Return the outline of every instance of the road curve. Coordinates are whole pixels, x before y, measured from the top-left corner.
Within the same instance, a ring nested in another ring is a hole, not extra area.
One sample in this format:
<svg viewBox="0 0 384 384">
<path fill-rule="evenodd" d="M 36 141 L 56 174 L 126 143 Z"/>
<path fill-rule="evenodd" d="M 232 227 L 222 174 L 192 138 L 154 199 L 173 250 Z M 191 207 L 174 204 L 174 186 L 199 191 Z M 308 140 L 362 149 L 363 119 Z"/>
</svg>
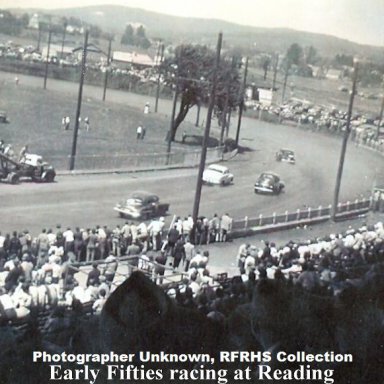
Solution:
<svg viewBox="0 0 384 384">
<path fill-rule="evenodd" d="M 243 117 L 240 144 L 249 147 L 250 151 L 243 153 L 227 163 L 235 177 L 234 185 L 226 187 L 203 187 L 200 211 L 202 215 L 220 214 L 227 212 L 235 218 L 252 217 L 262 214 L 283 213 L 287 210 L 294 210 L 308 206 L 328 205 L 332 202 L 337 166 L 340 154 L 341 138 L 314 133 L 289 126 L 270 124 Z M 59 223 L 64 226 L 92 227 L 98 224 L 112 226 L 123 222 L 112 209 L 115 203 L 125 197 L 133 190 L 149 190 L 158 194 L 163 202 L 170 202 L 170 213 L 183 216 L 192 212 L 197 172 L 197 168 L 180 170 L 84 176 L 61 176 L 52 184 L 36 184 L 28 182 L 17 185 L 1 185 L 0 194 L 2 221 L 0 231 L 4 233 L 27 228 L 33 233 L 38 233 L 42 227 L 54 227 Z M 382 157 L 374 153 L 349 143 L 343 176 L 340 201 L 352 201 L 361 196 L 367 196 L 370 192 L 376 176 L 382 165 Z M 254 195 L 253 185 L 257 176 L 264 170 L 271 170 L 280 174 L 286 185 L 286 191 L 278 196 Z M 132 104 L 140 109 L 147 97 L 108 89 L 108 99 Z M 274 153 L 281 147 L 287 147 L 295 150 L 297 160 L 296 165 L 275 162 Z M 76 92 L 76 84 L 49 79 L 48 88 L 70 92 Z M 39 86 L 43 79 L 26 76 L 20 76 L 21 83 L 31 86 Z M 161 100 L 159 104 L 161 113 L 169 111 L 171 101 Z M 86 87 L 85 95 L 95 96 L 102 90 L 97 87 Z M 0 81 L 11 81 L 12 75 L 0 73 Z M 234 126 L 230 133 L 234 137 Z M 195 120 L 192 114 L 190 120 Z M 233 126 L 237 122 L 233 119 Z"/>
</svg>

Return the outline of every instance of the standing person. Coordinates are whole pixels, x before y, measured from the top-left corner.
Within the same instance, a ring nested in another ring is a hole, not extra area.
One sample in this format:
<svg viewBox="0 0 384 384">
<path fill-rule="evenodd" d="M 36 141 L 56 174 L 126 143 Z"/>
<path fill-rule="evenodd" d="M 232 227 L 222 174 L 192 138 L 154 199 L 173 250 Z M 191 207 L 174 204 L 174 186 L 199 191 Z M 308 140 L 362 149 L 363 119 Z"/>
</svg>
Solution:
<svg viewBox="0 0 384 384">
<path fill-rule="evenodd" d="M 184 240 L 182 236 L 179 236 L 174 248 L 174 256 L 173 267 L 174 269 L 178 269 L 179 266 L 181 261 L 185 259 L 185 255 Z"/>
<path fill-rule="evenodd" d="M 150 112 L 150 104 L 151 103 L 147 102 L 144 107 L 144 114 L 149 114 Z"/>
<path fill-rule="evenodd" d="M 137 141 L 141 139 L 142 137 L 143 132 L 143 128 L 140 124 L 137 128 L 136 133 L 137 135 L 136 139 L 137 137 Z"/>
<path fill-rule="evenodd" d="M 185 256 L 183 262 L 184 267 L 184 271 L 187 272 L 189 268 L 190 262 L 195 255 L 195 247 L 191 242 L 189 238 L 184 245 L 184 254 Z"/>
<path fill-rule="evenodd" d="M 95 257 L 96 249 L 98 240 L 98 236 L 96 233 L 96 229 L 92 229 L 92 230 L 88 238 L 88 241 L 86 251 L 87 249 L 86 256 L 86 261 L 94 261 Z"/>
<path fill-rule="evenodd" d="M 87 132 L 89 131 L 90 127 L 89 119 L 90 118 L 86 117 L 84 119 L 84 127 Z"/>
<path fill-rule="evenodd" d="M 19 157 L 19 162 L 21 162 L 25 160 L 26 154 L 28 151 L 28 145 L 26 145 L 20 150 Z"/>
<path fill-rule="evenodd" d="M 167 237 L 167 243 L 168 251 L 170 248 L 170 253 L 172 257 L 174 254 L 174 248 L 177 241 L 179 237 L 180 233 L 177 229 L 176 225 L 174 225 L 169 231 Z"/>
<path fill-rule="evenodd" d="M 37 264 L 40 268 L 45 262 L 46 257 L 50 246 L 49 241 L 49 237 L 48 237 L 46 229 L 44 228 L 40 234 L 38 235 L 37 239 L 38 259 Z"/>
<path fill-rule="evenodd" d="M 70 126 L 70 118 L 71 117 L 67 116 L 65 118 L 65 130 L 69 130 Z"/>
<path fill-rule="evenodd" d="M 222 217 L 220 223 L 221 230 L 220 231 L 220 241 L 224 242 L 227 240 L 227 236 L 230 231 L 231 231 L 232 227 L 232 223 L 233 219 L 230 217 L 228 213 L 225 213 Z"/>
<path fill-rule="evenodd" d="M 209 227 L 208 244 L 211 242 L 219 241 L 220 229 L 220 220 L 217 214 L 215 213 L 213 217 L 209 222 Z"/>
<path fill-rule="evenodd" d="M 250 245 L 249 243 L 245 243 L 241 245 L 240 245 L 237 256 L 236 257 L 237 265 L 239 268 L 240 273 L 241 275 L 245 274 L 245 261 L 248 255 L 249 255 Z"/>
<path fill-rule="evenodd" d="M 119 225 L 118 224 L 112 232 L 112 254 L 115 256 L 120 257 L 121 255 L 121 249 L 122 235 L 122 231 Z"/>
<path fill-rule="evenodd" d="M 162 232 L 164 225 L 164 217 L 160 217 L 159 220 L 152 220 L 147 229 L 150 237 L 151 238 L 152 248 L 155 252 L 161 248 L 161 244 Z"/>
<path fill-rule="evenodd" d="M 82 261 L 82 257 L 81 257 L 83 252 L 85 243 L 84 244 L 83 238 L 82 231 L 77 227 L 73 235 L 74 239 L 74 253 L 76 257 L 76 261 Z"/>
<path fill-rule="evenodd" d="M 70 227 L 67 227 L 66 231 L 63 232 L 64 242 L 64 249 L 66 254 L 68 254 L 68 252 L 73 252 L 74 250 L 74 234 Z"/>
</svg>

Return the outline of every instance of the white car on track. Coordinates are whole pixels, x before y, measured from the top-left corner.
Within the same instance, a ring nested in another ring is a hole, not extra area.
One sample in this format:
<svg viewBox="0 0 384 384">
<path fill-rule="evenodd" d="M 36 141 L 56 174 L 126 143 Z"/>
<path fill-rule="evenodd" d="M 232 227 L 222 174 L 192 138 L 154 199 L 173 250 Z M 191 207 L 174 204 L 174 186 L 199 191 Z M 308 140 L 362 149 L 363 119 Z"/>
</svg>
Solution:
<svg viewBox="0 0 384 384">
<path fill-rule="evenodd" d="M 229 171 L 228 167 L 217 164 L 212 164 L 205 169 L 203 173 L 202 179 L 204 183 L 209 184 L 216 184 L 224 186 L 233 183 L 234 178 L 233 174 Z"/>
</svg>

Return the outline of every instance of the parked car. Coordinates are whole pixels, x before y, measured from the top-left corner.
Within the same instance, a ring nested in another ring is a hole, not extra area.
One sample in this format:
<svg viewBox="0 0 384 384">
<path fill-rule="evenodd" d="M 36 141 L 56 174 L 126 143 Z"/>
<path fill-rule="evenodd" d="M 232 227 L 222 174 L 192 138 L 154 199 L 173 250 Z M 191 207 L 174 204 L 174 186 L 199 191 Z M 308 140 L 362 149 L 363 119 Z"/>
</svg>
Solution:
<svg viewBox="0 0 384 384">
<path fill-rule="evenodd" d="M 225 166 L 224 166 L 217 164 L 212 164 L 205 169 L 203 173 L 202 179 L 204 183 L 209 184 L 217 184 L 222 185 L 222 186 L 231 184 L 233 182 L 234 178 L 233 174 L 229 172 L 229 169 Z"/>
<path fill-rule="evenodd" d="M 127 217 L 135 219 L 148 219 L 152 217 L 161 216 L 165 215 L 169 208 L 169 204 L 165 203 L 160 203 L 159 197 L 155 194 L 148 192 L 142 191 L 138 191 L 131 194 L 127 199 L 116 204 L 114 210 L 118 212 L 120 217 Z"/>
<path fill-rule="evenodd" d="M 8 121 L 7 117 L 7 113 L 5 111 L 1 110 L 0 111 L 0 123 L 7 123 Z"/>
<path fill-rule="evenodd" d="M 285 186 L 283 182 L 281 181 L 280 176 L 275 173 L 271 172 L 263 172 L 259 177 L 256 182 L 254 186 L 254 192 L 257 193 L 266 193 L 279 194 L 283 190 Z"/>
<path fill-rule="evenodd" d="M 291 164 L 295 164 L 295 152 L 289 149 L 280 149 L 276 154 L 275 156 L 277 161 L 286 162 L 290 163 Z"/>
</svg>

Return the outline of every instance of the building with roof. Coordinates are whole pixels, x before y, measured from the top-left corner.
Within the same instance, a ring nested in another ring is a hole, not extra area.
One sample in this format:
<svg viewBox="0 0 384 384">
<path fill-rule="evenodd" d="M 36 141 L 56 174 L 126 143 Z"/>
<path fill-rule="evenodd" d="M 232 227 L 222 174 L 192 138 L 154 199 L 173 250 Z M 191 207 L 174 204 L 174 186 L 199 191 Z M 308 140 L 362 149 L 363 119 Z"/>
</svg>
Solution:
<svg viewBox="0 0 384 384">
<path fill-rule="evenodd" d="M 113 62 L 116 64 L 128 65 L 132 65 L 141 68 L 153 67 L 159 64 L 148 55 L 135 52 L 130 52 L 114 51 L 112 57 Z"/>
</svg>

